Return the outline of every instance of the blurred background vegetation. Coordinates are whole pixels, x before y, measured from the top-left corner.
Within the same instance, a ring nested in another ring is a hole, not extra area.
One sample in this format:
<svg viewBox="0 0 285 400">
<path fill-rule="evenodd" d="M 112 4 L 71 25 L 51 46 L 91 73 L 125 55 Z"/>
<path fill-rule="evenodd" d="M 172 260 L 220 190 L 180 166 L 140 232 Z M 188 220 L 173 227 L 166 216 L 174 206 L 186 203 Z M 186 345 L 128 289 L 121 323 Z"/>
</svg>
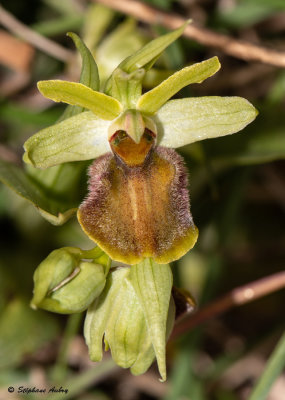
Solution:
<svg viewBox="0 0 285 400">
<path fill-rule="evenodd" d="M 67 220 L 86 193 L 86 163 L 69 164 L 68 170 L 54 169 L 46 173 L 22 169 L 22 143 L 36 131 L 56 122 L 64 110 L 64 105 L 54 105 L 38 93 L 35 83 L 41 79 L 58 79 L 79 80 L 80 62 L 70 39 L 65 36 L 67 31 L 77 32 L 92 50 L 103 78 L 124 58 L 156 35 L 165 32 L 165 28 L 140 22 L 86 0 L 28 0 L 2 0 L 1 6 L 29 29 L 28 33 L 22 28 L 19 40 L 1 7 L 0 14 L 0 177 L 12 190 L 5 185 L 0 185 L 0 399 L 43 398 L 40 394 L 27 396 L 17 393 L 18 386 L 44 388 L 61 387 L 69 390 L 68 394 L 52 394 L 51 399 L 108 400 L 164 399 L 169 400 L 243 400 L 248 399 L 284 329 L 285 291 L 279 290 L 241 307 L 237 307 L 194 327 L 168 344 L 168 382 L 160 384 L 155 364 L 144 376 L 134 377 L 127 371 L 115 367 L 107 355 L 101 364 L 90 363 L 82 334 L 82 319 L 79 314 L 71 317 L 33 310 L 28 306 L 32 295 L 33 272 L 37 266 L 53 249 L 69 245 L 90 248 L 91 244 L 83 233 L 74 217 Z M 149 89 L 172 71 L 217 54 L 223 67 L 220 72 L 200 85 L 185 88 L 178 96 L 230 95 L 246 97 L 261 112 L 256 120 L 242 132 L 229 137 L 209 140 L 184 147 L 181 151 L 189 170 L 192 214 L 200 232 L 198 243 L 192 251 L 173 265 L 176 286 L 185 288 L 193 294 L 200 308 L 237 287 L 284 270 L 285 250 L 285 70 L 279 67 L 232 57 L 225 52 L 182 37 L 167 50 L 145 82 L 145 87 Z M 196 25 L 259 45 L 285 52 L 285 0 L 147 0 L 143 3 L 192 19 Z M 285 400 L 285 376 L 276 373 L 282 363 L 274 370 L 278 377 L 267 395 L 251 399 Z M 53 223 L 67 222 L 57 227 L 44 220 L 43 215 Z M 32 31 L 39 34 L 34 41 L 29 38 Z M 8 386 L 15 386 L 15 393 L 7 393 Z M 56 53 L 52 48 L 56 42 L 59 46 Z M 43 42 L 39 50 L 42 37 L 52 40 Z M 34 206 L 36 202 L 41 205 L 39 210 Z"/>
</svg>

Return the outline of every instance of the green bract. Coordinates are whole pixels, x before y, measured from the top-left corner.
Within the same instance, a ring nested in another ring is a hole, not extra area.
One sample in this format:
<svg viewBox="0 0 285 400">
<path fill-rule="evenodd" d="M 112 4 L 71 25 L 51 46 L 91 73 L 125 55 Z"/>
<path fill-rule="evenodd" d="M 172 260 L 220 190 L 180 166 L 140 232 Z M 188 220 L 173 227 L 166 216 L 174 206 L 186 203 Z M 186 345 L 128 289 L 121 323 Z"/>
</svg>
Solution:
<svg viewBox="0 0 285 400">
<path fill-rule="evenodd" d="M 38 168 L 47 168 L 61 163 L 91 159 L 95 158 L 109 151 L 108 135 L 115 133 L 109 130 L 111 122 L 118 128 L 126 129 L 126 124 L 122 116 L 128 110 L 136 110 L 136 121 L 148 117 L 154 127 L 157 126 L 159 145 L 176 148 L 199 140 L 231 134 L 238 131 L 254 120 L 257 114 L 256 109 L 245 99 L 234 97 L 224 98 L 214 97 L 191 98 L 167 101 L 175 94 L 185 86 L 191 83 L 199 83 L 213 75 L 220 67 L 217 57 L 189 66 L 175 73 L 153 89 L 142 95 L 142 81 L 146 71 L 150 69 L 163 50 L 181 35 L 186 25 L 184 25 L 177 30 L 160 37 L 147 44 L 140 50 L 120 63 L 106 82 L 104 93 L 99 92 L 98 71 L 90 52 L 77 36 L 70 34 L 81 53 L 84 62 L 90 65 L 87 76 L 87 69 L 82 68 L 81 83 L 77 83 L 62 81 L 45 81 L 39 82 L 38 86 L 43 95 L 55 101 L 59 101 L 89 110 L 71 117 L 39 132 L 27 140 L 24 146 L 25 150 L 24 160 Z M 139 129 L 132 135 L 130 127 L 130 136 L 136 141 L 140 140 L 141 134 Z"/>
<path fill-rule="evenodd" d="M 172 275 L 169 265 L 159 265 L 150 260 L 145 261 L 130 268 L 115 269 L 109 274 L 105 288 L 103 292 L 88 309 L 84 331 L 87 344 L 89 348 L 90 358 L 94 361 L 100 361 L 102 357 L 102 341 L 103 335 L 106 349 L 110 347 L 113 358 L 117 364 L 124 368 L 131 368 L 132 373 L 137 375 L 146 371 L 156 357 L 162 379 L 166 380 L 165 351 L 166 340 L 173 327 L 175 306 L 171 297 Z"/>
</svg>

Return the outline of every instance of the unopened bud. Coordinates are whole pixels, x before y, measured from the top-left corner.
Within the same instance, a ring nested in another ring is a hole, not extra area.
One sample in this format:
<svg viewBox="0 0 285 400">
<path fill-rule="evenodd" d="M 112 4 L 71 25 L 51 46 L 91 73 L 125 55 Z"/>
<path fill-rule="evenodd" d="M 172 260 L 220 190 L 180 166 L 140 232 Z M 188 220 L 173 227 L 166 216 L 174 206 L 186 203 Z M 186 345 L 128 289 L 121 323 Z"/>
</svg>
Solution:
<svg viewBox="0 0 285 400">
<path fill-rule="evenodd" d="M 39 266 L 36 270 L 34 276 L 34 295 L 31 304 L 32 308 L 42 308 L 52 312 L 63 313 L 74 313 L 84 311 L 101 292 L 105 284 L 105 275 L 104 266 L 91 262 L 81 262 L 82 250 L 74 248 L 63 248 L 52 252 Z"/>
</svg>

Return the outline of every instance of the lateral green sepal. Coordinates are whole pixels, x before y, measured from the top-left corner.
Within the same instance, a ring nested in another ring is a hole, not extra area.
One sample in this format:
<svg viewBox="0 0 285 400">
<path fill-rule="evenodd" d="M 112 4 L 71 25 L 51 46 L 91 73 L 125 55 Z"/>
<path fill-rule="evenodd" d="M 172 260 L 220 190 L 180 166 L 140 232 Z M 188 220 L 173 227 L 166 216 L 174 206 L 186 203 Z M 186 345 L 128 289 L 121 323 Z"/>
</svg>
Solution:
<svg viewBox="0 0 285 400">
<path fill-rule="evenodd" d="M 55 165 L 73 161 L 81 161 L 95 158 L 109 151 L 110 151 L 107 134 L 110 122 L 97 117 L 91 111 L 86 111 L 53 125 L 38 132 L 27 140 L 24 144 L 24 148 L 26 152 L 24 155 L 24 161 L 38 168 L 47 168 Z"/>
<path fill-rule="evenodd" d="M 258 112 L 252 104 L 244 98 L 238 97 L 222 97 L 212 96 L 208 97 L 188 98 L 172 100 L 166 103 L 157 113 L 154 118 L 158 131 L 158 143 L 162 146 L 176 148 L 202 140 L 212 138 L 228 135 L 237 132 L 242 129 L 256 118 Z"/>
</svg>

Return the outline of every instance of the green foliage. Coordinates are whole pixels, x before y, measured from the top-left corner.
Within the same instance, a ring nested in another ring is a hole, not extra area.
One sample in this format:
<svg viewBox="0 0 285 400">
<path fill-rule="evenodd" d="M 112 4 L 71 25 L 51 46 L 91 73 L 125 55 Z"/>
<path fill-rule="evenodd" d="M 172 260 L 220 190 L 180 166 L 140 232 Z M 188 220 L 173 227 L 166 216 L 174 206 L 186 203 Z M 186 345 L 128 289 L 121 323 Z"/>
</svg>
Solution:
<svg viewBox="0 0 285 400">
<path fill-rule="evenodd" d="M 272 386 L 274 382 L 278 377 L 281 373 L 285 366 L 285 334 L 284 332 L 278 343 L 267 364 L 265 369 L 256 386 L 250 396 L 248 400 L 265 400 L 267 397 Z"/>
<path fill-rule="evenodd" d="M 47 342 L 55 338 L 58 332 L 57 326 L 52 318 L 42 313 L 37 314 L 32 311 L 26 302 L 20 299 L 16 299 L 8 304 L 5 310 L 2 314 L 0 320 L 1 331 L 0 332 L 0 369 L 3 369 L 19 365 L 23 357 L 34 352 Z"/>
</svg>

